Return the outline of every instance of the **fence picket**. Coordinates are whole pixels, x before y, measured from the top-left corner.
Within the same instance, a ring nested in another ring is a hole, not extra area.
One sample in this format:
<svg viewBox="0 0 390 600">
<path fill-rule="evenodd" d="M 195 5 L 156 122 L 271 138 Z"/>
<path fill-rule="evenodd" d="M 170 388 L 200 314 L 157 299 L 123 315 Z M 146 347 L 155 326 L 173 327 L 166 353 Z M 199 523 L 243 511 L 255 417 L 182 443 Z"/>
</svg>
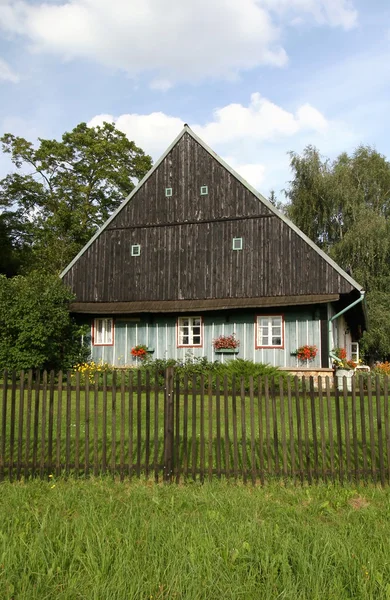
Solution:
<svg viewBox="0 0 390 600">
<path fill-rule="evenodd" d="M 2 403 L 2 415 L 1 438 L 0 465 L 0 481 L 3 481 L 5 476 L 6 447 L 6 438 L 7 416 L 7 407 L 8 385 L 8 372 L 6 369 L 3 373 Z"/>
<path fill-rule="evenodd" d="M 35 389 L 34 400 L 34 412 L 33 435 L 33 440 L 32 463 L 32 476 L 35 476 L 37 467 L 38 436 L 39 418 L 39 411 L 40 389 L 40 371 L 36 371 Z"/>
<path fill-rule="evenodd" d="M 245 385 L 245 381 L 243 377 L 241 377 L 240 386 L 241 408 L 241 424 L 242 460 L 242 470 L 243 480 L 245 484 L 247 481 L 247 466 L 246 429 L 246 408 Z"/>
<path fill-rule="evenodd" d="M 126 380 L 126 376 L 125 371 L 122 370 L 121 374 L 120 393 L 120 480 L 123 481 L 124 479 L 124 471 L 125 449 L 125 400 Z"/>
<path fill-rule="evenodd" d="M 55 384 L 55 375 L 53 370 L 50 371 L 49 386 L 49 404 L 48 437 L 48 450 L 47 465 L 48 473 L 51 474 L 53 469 L 53 440 L 54 418 L 54 406 Z"/>
<path fill-rule="evenodd" d="M 364 381 L 362 376 L 359 379 L 360 407 L 360 412 L 361 420 L 360 418 L 361 432 L 361 441 L 363 461 L 363 476 L 367 481 L 368 473 L 367 448 L 366 433 L 365 405 Z"/>
<path fill-rule="evenodd" d="M 213 473 L 213 408 L 212 385 L 212 378 L 210 373 L 208 376 L 208 421 L 209 425 L 208 432 L 208 469 L 209 481 L 212 481 Z"/>
<path fill-rule="evenodd" d="M 57 400 L 57 411 L 56 434 L 56 470 L 55 468 L 56 477 L 59 477 L 61 473 L 61 438 L 62 416 L 62 396 L 63 378 L 63 374 L 61 370 L 58 375 Z M 29 432 L 31 416 L 31 400 L 29 392 L 30 392 L 31 388 L 30 382 L 32 373 L 30 371 L 29 375 L 28 390 L 28 398 L 27 421 L 26 428 L 27 432 Z M 27 437 L 26 442 L 26 461 L 28 465 L 28 462 Z"/>
<path fill-rule="evenodd" d="M 344 415 L 344 424 L 345 438 L 346 460 L 346 475 L 348 480 L 351 481 L 351 462 L 350 439 L 350 432 L 349 415 L 348 398 L 347 379 L 344 375 L 343 380 L 343 393 Z"/>
<path fill-rule="evenodd" d="M 371 376 L 367 380 L 368 411 L 369 425 L 370 446 L 371 468 L 371 472 L 374 483 L 378 482 L 377 481 L 377 473 L 376 460 L 375 447 L 374 424 L 373 410 L 372 389 L 372 385 Z"/>
<path fill-rule="evenodd" d="M 357 377 L 353 376 L 352 381 L 352 398 L 351 402 L 352 420 L 352 438 L 353 442 L 354 464 L 354 476 L 356 483 L 359 478 L 359 468 L 358 445 L 357 417 L 356 396 L 356 378 Z"/>
<path fill-rule="evenodd" d="M 256 482 L 257 472 L 256 467 L 255 444 L 255 426 L 254 403 L 254 382 L 252 374 L 249 379 L 249 390 L 250 412 L 250 435 L 251 457 L 251 467 L 252 483 L 254 486 Z"/>
<path fill-rule="evenodd" d="M 229 405 L 228 384 L 227 375 L 224 375 L 223 383 L 224 399 L 224 433 L 225 455 L 225 475 L 228 480 L 230 476 L 230 447 L 229 424 Z"/>
<path fill-rule="evenodd" d="M 25 385 L 25 374 L 23 369 L 20 374 L 19 383 L 19 408 L 18 431 L 18 448 L 17 453 L 16 476 L 17 480 L 20 480 L 22 464 L 23 433 L 24 419 L 24 409 L 25 395 L 24 391 Z"/>
<path fill-rule="evenodd" d="M 205 375 L 201 374 L 200 379 L 200 480 L 202 484 L 204 482 L 205 468 L 205 406 L 204 408 L 205 400 L 205 391 L 204 376 Z"/>
<path fill-rule="evenodd" d="M 379 375 L 376 375 L 375 381 L 376 385 L 376 399 L 377 421 L 378 444 L 379 464 L 381 484 L 383 488 L 385 484 L 385 471 L 384 467 L 383 446 L 382 423 L 381 399 L 381 395 L 380 382 Z"/>
<path fill-rule="evenodd" d="M 327 481 L 326 460 L 327 455 L 326 452 L 325 434 L 324 411 L 323 386 L 322 376 L 318 376 L 318 381 L 319 408 L 320 429 L 321 447 L 322 478 L 325 482 Z"/>
<path fill-rule="evenodd" d="M 46 429 L 46 425 L 47 391 L 47 373 L 46 369 L 43 373 L 43 389 L 42 394 L 41 417 L 41 431 L 40 454 L 40 465 L 39 463 L 40 477 L 42 478 L 44 477 L 45 467 L 45 455 Z"/>
<path fill-rule="evenodd" d="M 263 408 L 262 385 L 262 381 L 261 377 L 258 377 L 258 420 L 259 442 L 259 457 L 260 477 L 260 481 L 263 486 L 265 482 L 265 476 L 264 453 L 264 441 L 263 430 L 264 432 L 263 423 Z"/>
<path fill-rule="evenodd" d="M 387 468 L 387 476 L 388 482 L 390 485 L 390 437 L 389 414 L 389 408 L 388 401 L 389 403 L 388 392 L 388 378 L 387 374 L 384 378 L 384 412 L 385 428 L 386 446 Z"/>
<path fill-rule="evenodd" d="M 335 480 L 336 475 L 335 471 L 334 458 L 334 448 L 333 429 L 332 408 L 330 391 L 331 381 L 328 376 L 326 379 L 326 386 L 327 408 L 328 423 L 329 441 L 329 448 L 330 468 L 331 476 L 333 483 Z"/>
<path fill-rule="evenodd" d="M 221 476 L 221 403 L 220 378 L 218 374 L 216 377 L 216 461 L 217 475 L 219 479 Z"/>
</svg>

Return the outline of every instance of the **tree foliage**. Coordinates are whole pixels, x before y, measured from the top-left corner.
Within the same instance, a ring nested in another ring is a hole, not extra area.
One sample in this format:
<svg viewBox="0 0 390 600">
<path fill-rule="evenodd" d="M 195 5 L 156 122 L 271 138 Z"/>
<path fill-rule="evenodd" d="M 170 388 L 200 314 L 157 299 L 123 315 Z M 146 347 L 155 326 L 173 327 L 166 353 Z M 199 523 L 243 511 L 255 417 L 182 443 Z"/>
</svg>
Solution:
<svg viewBox="0 0 390 600">
<path fill-rule="evenodd" d="M 104 123 L 102 127 L 91 128 L 83 122 L 70 132 L 64 134 L 61 141 L 40 139 L 38 148 L 24 138 L 7 133 L 1 139 L 3 152 L 8 153 L 17 171 L 0 180 L 0 207 L 8 220 L 12 213 L 24 235 L 21 245 L 31 250 L 33 268 L 39 267 L 54 272 L 62 270 L 131 191 L 134 187 L 134 181 L 142 178 L 151 167 L 151 158 L 111 124 Z M 5 240 L 11 241 L 4 235 Z"/>
<path fill-rule="evenodd" d="M 0 274 L 0 369 L 27 369 L 31 368 L 66 369 L 87 357 L 89 350 L 81 345 L 83 330 L 69 314 L 69 304 L 73 296 L 56 275 L 33 272 L 27 276 L 18 276 L 10 278 Z"/>
<path fill-rule="evenodd" d="M 390 355 L 390 330 L 388 324 L 390 284 L 390 162 L 382 155 L 368 146 L 360 146 L 350 155 L 343 153 L 334 161 L 321 157 L 316 148 L 308 146 L 301 155 L 290 153 L 293 178 L 286 192 L 288 203 L 286 208 L 288 216 L 312 239 L 361 284 L 367 292 L 370 328 L 363 337 L 363 344 L 370 357 L 383 358 Z"/>
</svg>

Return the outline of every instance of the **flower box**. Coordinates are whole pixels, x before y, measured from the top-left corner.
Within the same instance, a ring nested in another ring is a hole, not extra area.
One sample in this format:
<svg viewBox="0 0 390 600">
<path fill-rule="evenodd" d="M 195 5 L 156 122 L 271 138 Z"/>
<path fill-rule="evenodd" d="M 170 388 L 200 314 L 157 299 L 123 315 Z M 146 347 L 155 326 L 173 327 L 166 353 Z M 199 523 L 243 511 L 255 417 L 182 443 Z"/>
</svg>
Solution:
<svg viewBox="0 0 390 600">
<path fill-rule="evenodd" d="M 221 348 L 219 349 L 214 349 L 214 352 L 220 354 L 238 354 L 239 350 L 238 348 Z"/>
<path fill-rule="evenodd" d="M 148 353 L 154 353 L 155 349 L 152 347 L 148 347 L 147 350 Z"/>
<path fill-rule="evenodd" d="M 343 384 L 344 378 L 345 376 L 346 378 L 347 391 L 351 391 L 352 389 L 352 378 L 354 374 L 354 370 L 338 369 L 336 369 L 335 376 L 336 374 L 337 384 L 337 389 L 341 391 L 343 390 L 344 382 Z"/>
</svg>

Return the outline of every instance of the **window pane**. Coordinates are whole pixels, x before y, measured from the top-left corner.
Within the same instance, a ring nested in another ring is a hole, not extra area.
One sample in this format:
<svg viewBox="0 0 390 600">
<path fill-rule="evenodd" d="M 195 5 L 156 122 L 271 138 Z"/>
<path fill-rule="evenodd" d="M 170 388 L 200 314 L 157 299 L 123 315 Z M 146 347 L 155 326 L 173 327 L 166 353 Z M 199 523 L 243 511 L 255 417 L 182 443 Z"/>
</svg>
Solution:
<svg viewBox="0 0 390 600">
<path fill-rule="evenodd" d="M 272 345 L 279 346 L 281 346 L 281 337 L 273 337 L 272 340 Z"/>
<path fill-rule="evenodd" d="M 94 341 L 98 344 L 102 344 L 103 342 L 103 323 L 102 319 L 96 319 L 95 322 L 96 340 Z"/>
<path fill-rule="evenodd" d="M 193 338 L 193 344 L 196 345 L 200 345 L 201 341 L 200 335 L 194 335 Z"/>
<path fill-rule="evenodd" d="M 272 326 L 281 326 L 281 317 L 273 317 L 272 320 Z"/>
<path fill-rule="evenodd" d="M 112 319 L 106 319 L 105 322 L 105 343 L 108 344 L 112 344 Z"/>
</svg>

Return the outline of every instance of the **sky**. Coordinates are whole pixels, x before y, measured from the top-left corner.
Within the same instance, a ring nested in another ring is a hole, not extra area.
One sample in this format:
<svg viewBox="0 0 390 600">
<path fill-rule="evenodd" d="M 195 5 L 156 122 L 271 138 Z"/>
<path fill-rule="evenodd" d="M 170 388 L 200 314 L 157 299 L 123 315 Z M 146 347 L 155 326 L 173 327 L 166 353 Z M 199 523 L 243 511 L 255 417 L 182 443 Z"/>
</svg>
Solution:
<svg viewBox="0 0 390 600">
<path fill-rule="evenodd" d="M 106 121 L 112 122 L 156 161 L 186 123 L 214 150 L 265 196 L 273 189 L 280 201 L 292 175 L 289 166 L 289 151 L 301 152 L 309 144 L 316 146 L 323 155 L 332 159 L 342 152 L 351 152 L 360 144 L 371 145 L 390 159 L 389 110 L 390 88 L 390 0 L 44 0 L 0 0 L 0 135 L 7 132 L 22 136 L 36 144 L 38 138 L 58 138 L 82 121 L 94 126 Z M 10 170 L 9 158 L 0 154 L 0 178 Z"/>
</svg>

